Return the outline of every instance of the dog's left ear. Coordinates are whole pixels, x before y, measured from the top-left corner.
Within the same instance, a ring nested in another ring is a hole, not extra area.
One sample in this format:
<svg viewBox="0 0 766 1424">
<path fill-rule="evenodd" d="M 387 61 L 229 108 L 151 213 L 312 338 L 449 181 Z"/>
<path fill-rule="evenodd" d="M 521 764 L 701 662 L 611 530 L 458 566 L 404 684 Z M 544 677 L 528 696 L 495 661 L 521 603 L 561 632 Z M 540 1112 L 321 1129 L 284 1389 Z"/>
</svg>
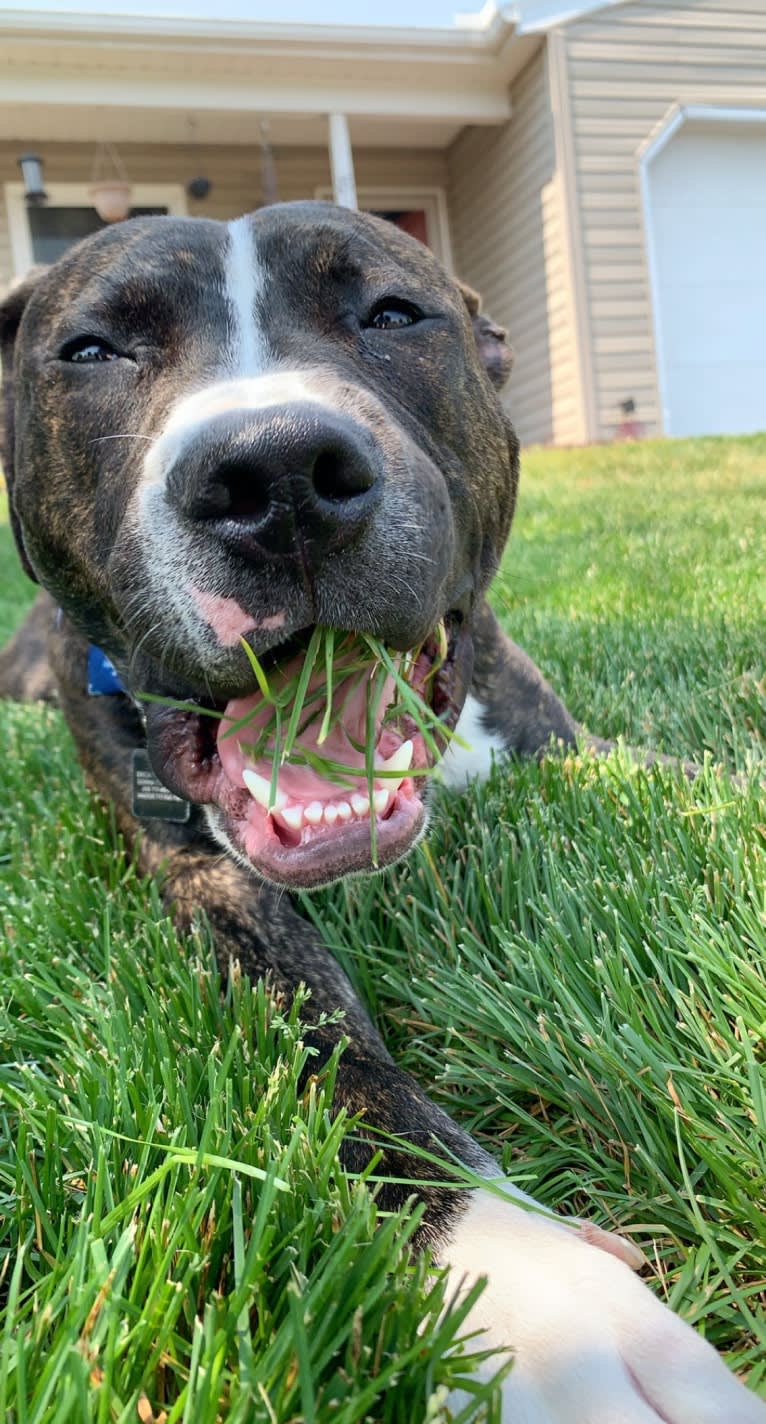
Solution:
<svg viewBox="0 0 766 1424">
<path fill-rule="evenodd" d="M 16 339 L 24 311 L 40 277 L 48 270 L 45 266 L 39 265 L 34 267 L 22 278 L 13 283 L 0 303 L 0 360 L 2 364 L 2 406 L 0 410 L 0 451 L 9 494 L 10 523 L 25 571 L 33 581 L 37 580 L 26 553 L 13 505 L 14 459 L 14 356 Z"/>
<path fill-rule="evenodd" d="M 458 286 L 471 318 L 478 354 L 492 384 L 499 390 L 505 385 L 511 373 L 514 362 L 514 350 L 507 342 L 505 329 L 496 324 L 492 319 L 481 312 L 481 297 L 477 292 L 466 284 L 458 282 Z"/>
</svg>

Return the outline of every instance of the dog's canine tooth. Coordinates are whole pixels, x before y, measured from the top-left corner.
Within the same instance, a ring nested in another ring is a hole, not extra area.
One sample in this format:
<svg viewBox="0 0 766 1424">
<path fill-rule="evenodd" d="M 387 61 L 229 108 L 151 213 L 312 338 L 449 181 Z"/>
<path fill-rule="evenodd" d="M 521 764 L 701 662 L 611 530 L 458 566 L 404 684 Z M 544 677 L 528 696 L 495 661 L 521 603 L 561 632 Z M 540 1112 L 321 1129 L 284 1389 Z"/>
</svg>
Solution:
<svg viewBox="0 0 766 1424">
<path fill-rule="evenodd" d="M 405 773 L 411 766 L 414 748 L 412 740 L 408 739 L 403 742 L 388 759 L 381 761 L 374 769 L 379 772 L 398 772 Z M 393 780 L 388 783 L 390 789 L 395 789 Z"/>
<path fill-rule="evenodd" d="M 243 768 L 242 777 L 245 786 L 255 801 L 268 811 L 277 810 L 281 812 L 288 802 L 288 796 L 283 792 L 277 789 L 273 803 L 271 799 L 271 784 L 269 780 L 263 777 L 252 768 Z"/>
<path fill-rule="evenodd" d="M 376 815 L 382 815 L 387 808 L 392 795 L 391 788 L 384 788 L 376 791 L 373 796 L 373 804 Z"/>
</svg>

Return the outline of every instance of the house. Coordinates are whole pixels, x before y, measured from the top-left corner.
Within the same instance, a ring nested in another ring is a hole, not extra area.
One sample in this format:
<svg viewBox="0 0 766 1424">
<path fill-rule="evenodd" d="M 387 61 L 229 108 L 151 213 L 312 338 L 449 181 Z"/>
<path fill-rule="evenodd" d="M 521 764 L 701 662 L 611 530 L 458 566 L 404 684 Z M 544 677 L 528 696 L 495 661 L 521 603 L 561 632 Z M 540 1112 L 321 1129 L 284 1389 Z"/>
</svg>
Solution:
<svg viewBox="0 0 766 1424">
<path fill-rule="evenodd" d="M 122 0 L 126 13 L 97 14 L 95 0 L 81 0 L 80 12 L 21 10 L 0 12 L 0 278 L 56 252 L 96 222 L 88 192 L 96 161 L 125 165 L 135 208 L 229 218 L 269 200 L 324 196 L 384 213 L 429 242 L 445 263 L 484 295 L 486 308 L 509 329 L 518 358 L 507 399 L 524 442 L 578 443 L 612 438 L 625 410 L 647 435 L 752 431 L 766 425 L 766 0 L 524 0 L 501 11 L 492 4 L 448 29 L 290 25 L 241 19 L 202 19 L 198 3 L 161 5 Z M 25 201 L 18 158 L 31 151 L 43 159 L 47 205 L 31 208 Z M 191 196 L 187 183 L 203 176 L 213 185 L 204 199 Z"/>
</svg>

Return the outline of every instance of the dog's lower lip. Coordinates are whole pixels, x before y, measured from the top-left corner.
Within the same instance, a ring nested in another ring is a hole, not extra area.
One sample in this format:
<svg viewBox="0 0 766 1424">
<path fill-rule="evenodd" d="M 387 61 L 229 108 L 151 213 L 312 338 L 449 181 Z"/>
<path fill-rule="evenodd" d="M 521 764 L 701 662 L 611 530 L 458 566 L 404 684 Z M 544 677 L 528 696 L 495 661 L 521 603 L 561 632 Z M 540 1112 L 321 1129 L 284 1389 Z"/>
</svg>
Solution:
<svg viewBox="0 0 766 1424">
<path fill-rule="evenodd" d="M 347 875 L 384 867 L 399 859 L 409 851 L 425 824 L 425 806 L 418 795 L 398 795 L 388 817 L 383 821 L 378 820 L 376 830 L 376 858 L 372 860 L 369 821 L 360 820 L 345 827 L 340 834 L 329 832 L 296 846 L 284 844 L 274 830 L 259 842 L 257 855 L 250 853 L 247 830 L 217 808 L 211 814 L 213 822 L 238 849 L 243 852 L 256 871 L 267 880 L 293 890 L 310 890 Z"/>
</svg>

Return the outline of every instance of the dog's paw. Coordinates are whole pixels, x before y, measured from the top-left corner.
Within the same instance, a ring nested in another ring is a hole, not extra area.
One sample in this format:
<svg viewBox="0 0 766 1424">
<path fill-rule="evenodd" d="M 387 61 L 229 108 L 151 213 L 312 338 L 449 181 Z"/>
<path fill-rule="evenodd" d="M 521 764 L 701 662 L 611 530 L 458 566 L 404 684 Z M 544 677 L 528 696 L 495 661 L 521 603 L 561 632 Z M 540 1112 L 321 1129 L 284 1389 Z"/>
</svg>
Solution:
<svg viewBox="0 0 766 1424">
<path fill-rule="evenodd" d="M 481 1331 L 475 1346 L 512 1350 L 515 1363 L 503 1387 L 502 1424 L 689 1424 L 766 1424 L 766 1408 L 735 1379 L 711 1347 L 664 1306 L 629 1269 L 630 1253 L 609 1243 L 620 1239 L 568 1227 L 517 1204 L 513 1198 L 482 1189 L 474 1191 L 467 1210 L 441 1256 L 456 1290 L 468 1288 L 479 1276 L 487 1276 L 487 1286 L 467 1318 L 468 1331 Z"/>
</svg>

